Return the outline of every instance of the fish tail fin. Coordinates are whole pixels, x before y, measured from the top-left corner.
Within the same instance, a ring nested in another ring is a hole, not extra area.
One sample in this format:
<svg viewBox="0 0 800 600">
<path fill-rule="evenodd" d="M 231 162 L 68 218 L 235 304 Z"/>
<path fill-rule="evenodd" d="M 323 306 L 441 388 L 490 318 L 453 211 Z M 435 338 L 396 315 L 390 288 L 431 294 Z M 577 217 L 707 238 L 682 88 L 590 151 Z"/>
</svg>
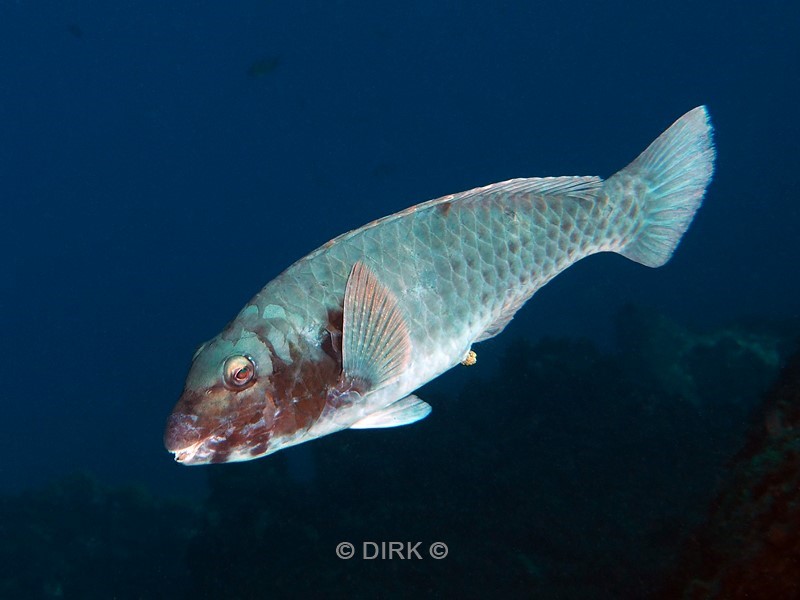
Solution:
<svg viewBox="0 0 800 600">
<path fill-rule="evenodd" d="M 622 202 L 631 208 L 629 215 L 633 217 L 635 223 L 630 235 L 621 242 L 617 252 L 630 259 L 650 267 L 660 267 L 669 260 L 701 204 L 706 189 L 712 178 L 715 156 L 711 125 L 706 107 L 700 106 L 684 114 L 627 167 L 605 181 L 609 195 L 614 194 L 622 201 L 627 196 L 632 202 Z"/>
</svg>

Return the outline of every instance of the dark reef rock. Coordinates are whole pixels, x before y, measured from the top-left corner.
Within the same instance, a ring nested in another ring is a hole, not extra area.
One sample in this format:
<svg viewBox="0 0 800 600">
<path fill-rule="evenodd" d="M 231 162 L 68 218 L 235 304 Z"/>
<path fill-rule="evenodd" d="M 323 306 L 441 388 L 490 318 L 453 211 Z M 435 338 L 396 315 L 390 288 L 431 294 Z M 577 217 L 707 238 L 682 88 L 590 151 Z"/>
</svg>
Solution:
<svg viewBox="0 0 800 600">
<path fill-rule="evenodd" d="M 53 483 L 46 488 L 0 499 L 0 599 L 134 599 L 139 600 L 179 597 L 186 584 L 186 571 L 183 559 L 187 542 L 197 525 L 197 513 L 183 503 L 154 498 L 138 487 L 108 488 L 87 475 L 78 474 Z"/>
<path fill-rule="evenodd" d="M 696 331 L 671 321 L 664 316 L 638 307 L 628 306 L 617 317 L 618 346 L 624 351 L 625 363 L 629 369 L 639 374 L 640 379 L 651 381 L 654 386 L 681 399 L 700 405 L 711 406 L 721 404 L 750 404 L 765 391 L 779 369 L 781 362 L 792 350 L 792 331 L 800 331 L 800 324 L 786 321 L 772 322 L 750 319 L 705 331 Z"/>
<path fill-rule="evenodd" d="M 713 504 L 708 521 L 691 539 L 679 570 L 664 593 L 664 598 L 753 599 L 790 600 L 800 598 L 800 351 L 783 370 L 779 379 L 767 395 L 762 408 L 758 411 L 747 443 L 734 461 L 730 475 Z"/>
<path fill-rule="evenodd" d="M 158 499 L 136 488 L 108 488 L 83 475 L 63 480 L 45 489 L 0 499 L 0 598 L 188 598 L 246 599 L 312 597 L 484 597 L 597 600 L 653 597 L 668 572 L 671 584 L 663 597 L 720 598 L 797 597 L 800 463 L 799 358 L 790 364 L 762 409 L 758 400 L 780 369 L 797 326 L 748 323 L 698 333 L 642 310 L 630 310 L 619 319 L 620 352 L 609 354 L 582 340 L 490 342 L 477 348 L 479 357 L 503 347 L 499 370 L 459 367 L 418 392 L 434 409 L 430 417 L 408 428 L 343 432 L 253 462 L 207 466 L 211 493 L 200 507 Z M 381 542 L 419 543 L 416 554 L 374 555 Z M 345 561 L 335 554 L 339 542 L 354 543 L 355 556 Z M 447 543 L 448 555 L 438 560 L 429 554 L 433 542 Z M 744 446 L 725 486 L 719 487 L 732 456 Z M 715 494 L 719 493 L 708 525 L 700 529 Z M 748 425 L 755 412 L 759 424 L 746 442 Z"/>
<path fill-rule="evenodd" d="M 640 598 L 650 597 L 691 531 L 702 521 L 726 461 L 742 443 L 750 413 L 778 368 L 785 338 L 759 328 L 733 327 L 698 334 L 643 313 L 627 317 L 621 354 L 605 354 L 586 341 L 546 340 L 533 346 L 518 339 L 507 347 L 500 371 L 487 379 L 478 367 L 439 379 L 418 392 L 435 407 L 431 417 L 412 427 L 389 430 L 344 432 L 260 461 L 212 468 L 208 520 L 189 550 L 193 586 L 188 597 L 302 597 L 323 591 L 336 597 L 435 597 Z M 422 541 L 423 560 L 364 560 L 364 542 Z M 292 477 L 293 451 L 313 456 L 316 477 L 305 484 Z M 424 553 L 432 541 L 447 542 L 449 555 L 438 562 Z M 345 561 L 335 557 L 335 546 L 344 540 L 355 544 L 356 558 Z"/>
</svg>

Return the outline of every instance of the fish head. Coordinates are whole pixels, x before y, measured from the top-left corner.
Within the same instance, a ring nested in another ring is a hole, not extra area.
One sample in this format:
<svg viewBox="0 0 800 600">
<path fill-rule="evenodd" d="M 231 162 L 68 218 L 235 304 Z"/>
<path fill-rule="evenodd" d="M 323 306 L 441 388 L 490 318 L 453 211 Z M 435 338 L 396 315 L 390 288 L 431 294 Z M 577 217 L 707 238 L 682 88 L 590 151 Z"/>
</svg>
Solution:
<svg viewBox="0 0 800 600">
<path fill-rule="evenodd" d="M 167 421 L 164 440 L 167 450 L 173 453 L 177 462 L 188 465 L 245 461 L 266 455 L 318 436 L 309 432 L 322 418 L 331 383 L 337 380 L 341 371 L 340 353 L 319 351 L 315 353 L 308 348 L 286 345 L 279 357 L 268 340 L 278 338 L 263 323 L 257 334 L 235 322 L 226 331 L 200 347 L 195 353 L 183 392 Z"/>
<path fill-rule="evenodd" d="M 273 361 L 268 347 L 254 334 L 240 336 L 234 341 L 221 335 L 201 346 L 195 354 L 182 394 L 168 419 L 163 443 L 179 463 L 190 465 L 247 460 L 270 452 L 278 408 L 272 369 Z"/>
</svg>

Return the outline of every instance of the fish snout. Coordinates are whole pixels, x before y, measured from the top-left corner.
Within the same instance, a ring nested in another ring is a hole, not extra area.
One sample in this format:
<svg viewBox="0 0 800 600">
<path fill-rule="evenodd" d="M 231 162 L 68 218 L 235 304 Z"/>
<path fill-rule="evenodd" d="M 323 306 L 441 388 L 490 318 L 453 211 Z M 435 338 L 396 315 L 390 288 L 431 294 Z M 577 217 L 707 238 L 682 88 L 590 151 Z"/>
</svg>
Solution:
<svg viewBox="0 0 800 600">
<path fill-rule="evenodd" d="M 176 454 L 176 459 L 178 459 L 178 452 L 198 443 L 203 437 L 200 430 L 197 426 L 198 416 L 176 413 L 172 413 L 168 419 L 164 436 L 164 444 L 167 450 Z"/>
</svg>

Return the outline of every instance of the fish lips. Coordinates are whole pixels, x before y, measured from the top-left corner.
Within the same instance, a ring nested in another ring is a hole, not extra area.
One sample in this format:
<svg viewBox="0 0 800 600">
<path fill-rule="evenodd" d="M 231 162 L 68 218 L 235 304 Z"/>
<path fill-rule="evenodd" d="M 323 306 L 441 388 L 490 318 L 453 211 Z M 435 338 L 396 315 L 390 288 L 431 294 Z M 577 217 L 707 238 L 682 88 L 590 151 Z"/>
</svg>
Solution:
<svg viewBox="0 0 800 600">
<path fill-rule="evenodd" d="M 184 414 L 175 412 L 168 417 L 164 435 L 164 445 L 169 452 L 173 453 L 177 462 L 192 464 L 199 448 L 208 436 L 208 431 L 203 431 L 207 428 L 198 425 L 199 418 L 194 415 Z"/>
<path fill-rule="evenodd" d="M 185 389 L 167 420 L 163 440 L 165 448 L 174 455 L 176 461 L 183 464 L 204 464 L 211 462 L 214 452 L 209 443 L 215 438 L 214 433 L 221 428 L 220 420 L 203 408 L 204 395 L 189 389 Z"/>
<path fill-rule="evenodd" d="M 234 410 L 229 407 L 220 413 L 201 409 L 200 395 L 192 391 L 185 391 L 167 421 L 163 441 L 167 450 L 173 454 L 176 461 L 186 465 L 196 465 L 245 460 L 265 454 L 269 449 L 274 421 L 274 406 L 265 402 L 265 395 L 252 390 L 249 395 L 241 398 L 238 409 Z"/>
<path fill-rule="evenodd" d="M 220 428 L 213 430 L 208 427 L 197 426 L 198 418 L 194 416 L 180 413 L 173 413 L 168 420 L 164 438 L 164 444 L 167 450 L 173 454 L 176 462 L 187 465 L 199 465 L 220 462 L 225 462 L 229 459 L 228 441 L 223 435 L 215 434 Z"/>
</svg>

